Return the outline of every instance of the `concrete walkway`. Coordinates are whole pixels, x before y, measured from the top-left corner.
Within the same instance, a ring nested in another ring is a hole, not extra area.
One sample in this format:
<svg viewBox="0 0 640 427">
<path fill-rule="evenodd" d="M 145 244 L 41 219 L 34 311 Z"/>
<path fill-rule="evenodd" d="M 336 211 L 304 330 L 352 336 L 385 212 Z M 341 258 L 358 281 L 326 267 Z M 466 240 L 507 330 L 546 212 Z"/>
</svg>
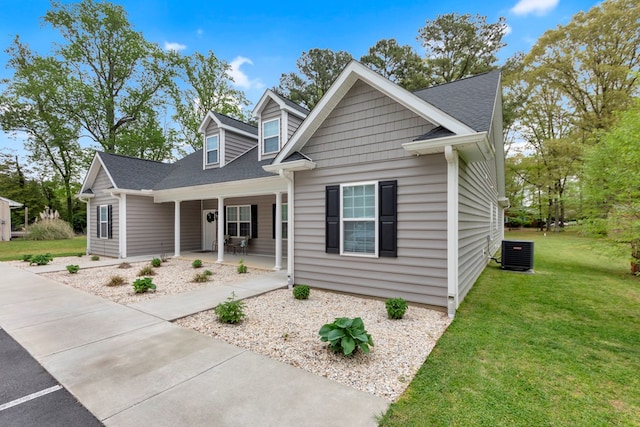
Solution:
<svg viewBox="0 0 640 427">
<path fill-rule="evenodd" d="M 165 320 L 208 305 L 215 306 L 220 297 L 211 296 L 208 302 L 198 305 L 194 301 L 206 299 L 194 292 L 192 301 L 185 297 L 165 303 L 157 302 L 126 307 L 66 286 L 24 270 L 0 263 L 0 326 L 23 346 L 66 388 L 99 419 L 109 426 L 135 426 L 144 425 L 167 426 L 319 426 L 334 425 L 371 426 L 376 424 L 374 417 L 387 409 L 388 401 L 180 327 Z M 272 284 L 238 283 L 238 293 L 264 292 L 265 288 L 281 283 L 281 274 L 274 273 Z M 180 310 L 171 308 L 173 304 L 186 307 Z"/>
</svg>

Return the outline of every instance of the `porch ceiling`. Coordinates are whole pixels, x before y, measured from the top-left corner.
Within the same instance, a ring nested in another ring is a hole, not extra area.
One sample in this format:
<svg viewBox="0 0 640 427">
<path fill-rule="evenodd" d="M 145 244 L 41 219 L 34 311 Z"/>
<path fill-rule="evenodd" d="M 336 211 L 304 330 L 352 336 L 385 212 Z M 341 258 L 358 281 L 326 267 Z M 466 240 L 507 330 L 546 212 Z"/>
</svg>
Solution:
<svg viewBox="0 0 640 427">
<path fill-rule="evenodd" d="M 260 178 L 248 180 L 209 184 L 165 190 L 154 191 L 154 202 L 158 203 L 174 201 L 183 201 L 207 199 L 222 197 L 226 198 L 231 197 L 240 197 L 255 196 L 287 191 L 287 181 L 279 176 Z"/>
</svg>

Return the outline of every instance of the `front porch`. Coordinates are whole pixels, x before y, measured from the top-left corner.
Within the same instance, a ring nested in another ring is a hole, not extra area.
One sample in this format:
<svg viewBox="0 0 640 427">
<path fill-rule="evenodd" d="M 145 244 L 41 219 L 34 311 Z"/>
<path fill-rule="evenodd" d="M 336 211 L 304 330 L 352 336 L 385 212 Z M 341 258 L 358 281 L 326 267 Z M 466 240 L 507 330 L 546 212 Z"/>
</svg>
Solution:
<svg viewBox="0 0 640 427">
<path fill-rule="evenodd" d="M 276 260 L 275 256 L 271 255 L 252 254 L 250 253 L 246 255 L 242 254 L 225 253 L 223 262 L 220 264 L 237 266 L 242 258 L 244 264 L 250 269 L 274 270 L 274 265 L 276 265 Z M 202 260 L 205 267 L 208 265 L 218 263 L 218 256 L 217 252 L 207 251 L 187 251 L 189 252 L 184 252 L 179 256 L 182 258 L 192 260 L 198 259 Z M 287 257 L 282 258 L 283 265 L 287 265 Z"/>
</svg>

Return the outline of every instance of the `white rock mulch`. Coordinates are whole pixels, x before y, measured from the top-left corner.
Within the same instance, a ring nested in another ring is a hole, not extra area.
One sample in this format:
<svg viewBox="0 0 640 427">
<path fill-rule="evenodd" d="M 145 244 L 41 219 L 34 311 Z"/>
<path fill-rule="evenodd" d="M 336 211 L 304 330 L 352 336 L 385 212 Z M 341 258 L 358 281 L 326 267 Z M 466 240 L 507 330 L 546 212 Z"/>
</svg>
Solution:
<svg viewBox="0 0 640 427">
<path fill-rule="evenodd" d="M 291 290 L 283 289 L 270 292 L 244 301 L 246 318 L 239 325 L 229 325 L 220 323 L 212 310 L 177 320 L 176 323 L 249 350 L 292 365 L 316 374 L 392 401 L 400 396 L 450 323 L 448 316 L 444 313 L 417 306 L 410 305 L 403 320 L 388 320 L 384 301 L 364 298 L 312 289 L 309 300 L 303 301 L 293 298 Z M 328 344 L 320 341 L 318 331 L 323 324 L 333 322 L 336 317 L 362 317 L 366 329 L 372 336 L 375 345 L 369 355 L 357 350 L 353 357 L 345 357 L 328 349 Z"/>
</svg>

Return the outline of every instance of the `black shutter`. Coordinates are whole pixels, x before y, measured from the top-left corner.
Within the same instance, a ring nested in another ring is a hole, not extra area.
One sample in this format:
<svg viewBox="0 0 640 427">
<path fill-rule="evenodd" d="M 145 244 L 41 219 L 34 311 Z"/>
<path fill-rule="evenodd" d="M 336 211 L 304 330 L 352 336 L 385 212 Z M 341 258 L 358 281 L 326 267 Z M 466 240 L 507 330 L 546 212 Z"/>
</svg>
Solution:
<svg viewBox="0 0 640 427">
<path fill-rule="evenodd" d="M 97 218 L 96 225 L 96 237 L 99 238 L 101 237 L 100 232 L 100 205 L 96 206 L 96 220 Z"/>
<path fill-rule="evenodd" d="M 276 218 L 275 220 L 276 212 L 276 204 L 272 204 L 272 239 L 275 239 L 275 234 Z"/>
<path fill-rule="evenodd" d="M 108 238 L 111 239 L 112 237 L 113 222 L 112 219 L 112 205 L 108 205 Z"/>
<path fill-rule="evenodd" d="M 379 256 L 384 257 L 397 257 L 397 180 L 391 181 L 383 181 L 379 182 Z"/>
<path fill-rule="evenodd" d="M 334 185 L 332 186 L 326 186 L 326 222 L 325 251 L 328 253 L 340 253 L 340 185 Z"/>
<path fill-rule="evenodd" d="M 257 205 L 251 205 L 251 238 L 257 238 L 258 236 L 258 222 Z"/>
</svg>

